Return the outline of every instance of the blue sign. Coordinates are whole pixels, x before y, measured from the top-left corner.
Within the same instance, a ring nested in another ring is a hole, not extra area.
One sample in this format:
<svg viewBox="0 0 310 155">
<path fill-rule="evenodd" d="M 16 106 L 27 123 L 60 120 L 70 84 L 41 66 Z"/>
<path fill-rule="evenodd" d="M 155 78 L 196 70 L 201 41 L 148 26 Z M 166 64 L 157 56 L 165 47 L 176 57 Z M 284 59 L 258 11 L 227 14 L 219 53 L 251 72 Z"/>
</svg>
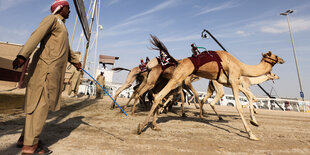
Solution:
<svg viewBox="0 0 310 155">
<path fill-rule="evenodd" d="M 305 93 L 301 92 L 300 93 L 301 98 L 304 98 L 304 94 Z"/>
</svg>

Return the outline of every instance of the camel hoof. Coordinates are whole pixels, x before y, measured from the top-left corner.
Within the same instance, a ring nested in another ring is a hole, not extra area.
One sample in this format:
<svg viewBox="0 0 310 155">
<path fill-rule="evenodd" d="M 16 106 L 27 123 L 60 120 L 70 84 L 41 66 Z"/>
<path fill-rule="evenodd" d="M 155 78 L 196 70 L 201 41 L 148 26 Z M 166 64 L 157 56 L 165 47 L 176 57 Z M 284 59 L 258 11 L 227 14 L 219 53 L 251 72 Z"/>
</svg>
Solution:
<svg viewBox="0 0 310 155">
<path fill-rule="evenodd" d="M 220 115 L 219 120 L 219 121 L 223 121 L 224 120 Z"/>
<path fill-rule="evenodd" d="M 159 127 L 155 126 L 154 126 L 151 128 L 155 131 L 161 131 L 161 129 Z"/>
<path fill-rule="evenodd" d="M 255 141 L 259 141 L 260 139 L 255 136 L 254 134 L 250 134 L 249 140 L 250 139 Z"/>
<path fill-rule="evenodd" d="M 259 125 L 256 121 L 252 120 L 250 120 L 250 123 L 253 125 L 258 127 Z"/>
<path fill-rule="evenodd" d="M 141 124 L 139 122 L 137 130 L 137 134 L 140 135 L 142 132 L 143 128 Z"/>
<path fill-rule="evenodd" d="M 167 114 L 168 112 L 168 110 L 164 109 L 162 112 L 162 113 Z"/>
<path fill-rule="evenodd" d="M 131 116 L 135 116 L 135 113 L 132 113 Z"/>
<path fill-rule="evenodd" d="M 200 115 L 199 118 L 203 120 L 204 119 L 202 115 Z"/>
<path fill-rule="evenodd" d="M 183 112 L 182 117 L 186 117 L 188 116 L 184 113 Z"/>
<path fill-rule="evenodd" d="M 209 113 L 205 112 L 205 110 L 202 110 L 203 115 L 204 114 L 208 114 Z"/>
</svg>

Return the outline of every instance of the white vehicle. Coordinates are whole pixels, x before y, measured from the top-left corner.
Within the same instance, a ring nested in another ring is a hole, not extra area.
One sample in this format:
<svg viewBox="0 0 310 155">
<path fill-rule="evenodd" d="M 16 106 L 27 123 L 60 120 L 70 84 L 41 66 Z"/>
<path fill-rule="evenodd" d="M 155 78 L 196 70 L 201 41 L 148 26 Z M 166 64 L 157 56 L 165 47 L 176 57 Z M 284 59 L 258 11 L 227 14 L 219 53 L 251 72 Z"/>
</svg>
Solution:
<svg viewBox="0 0 310 155">
<path fill-rule="evenodd" d="M 221 98 L 220 103 L 220 105 L 229 106 L 235 107 L 236 106 L 235 99 L 233 95 L 225 95 Z M 249 103 L 246 97 L 242 96 L 239 96 L 239 100 L 241 105 L 248 105 Z M 253 104 L 254 108 L 257 108 L 257 106 L 255 102 Z"/>
<path fill-rule="evenodd" d="M 236 103 L 235 105 L 235 100 L 233 95 L 225 95 L 215 104 L 217 105 L 230 106 L 235 107 Z M 242 96 L 239 96 L 240 104 L 243 105 L 248 105 L 249 103 L 246 97 Z M 205 92 L 198 92 L 198 96 L 200 101 L 205 97 Z M 207 104 L 209 103 L 214 99 L 215 95 L 214 93 L 210 98 L 208 98 L 206 102 L 203 104 Z M 253 104 L 254 108 L 258 108 L 257 104 L 254 102 Z"/>
</svg>

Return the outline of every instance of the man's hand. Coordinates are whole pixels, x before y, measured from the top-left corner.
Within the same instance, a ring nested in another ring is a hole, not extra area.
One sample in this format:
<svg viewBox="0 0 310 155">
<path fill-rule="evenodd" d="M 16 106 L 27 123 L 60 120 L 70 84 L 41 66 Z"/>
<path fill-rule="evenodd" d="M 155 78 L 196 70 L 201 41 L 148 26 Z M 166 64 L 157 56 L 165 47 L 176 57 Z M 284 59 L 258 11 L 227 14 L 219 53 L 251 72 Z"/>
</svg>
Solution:
<svg viewBox="0 0 310 155">
<path fill-rule="evenodd" d="M 26 58 L 25 58 L 21 56 L 17 56 L 15 60 L 14 59 L 12 66 L 13 64 L 13 69 L 17 69 L 21 67 L 23 64 L 24 66 L 25 61 L 26 63 Z"/>
<path fill-rule="evenodd" d="M 73 63 L 73 64 L 79 72 L 79 70 L 80 70 L 82 65 L 81 65 L 80 61 L 79 63 Z"/>
</svg>

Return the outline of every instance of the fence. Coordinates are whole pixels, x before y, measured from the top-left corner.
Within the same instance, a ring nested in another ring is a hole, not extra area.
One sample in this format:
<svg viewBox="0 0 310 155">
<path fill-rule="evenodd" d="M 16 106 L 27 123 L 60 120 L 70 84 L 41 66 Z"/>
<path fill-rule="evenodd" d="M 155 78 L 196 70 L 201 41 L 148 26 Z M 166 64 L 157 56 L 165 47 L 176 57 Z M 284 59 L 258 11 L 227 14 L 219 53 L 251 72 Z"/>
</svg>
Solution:
<svg viewBox="0 0 310 155">
<path fill-rule="evenodd" d="M 310 112 L 310 101 L 305 101 L 288 99 L 284 99 L 268 98 L 256 98 L 259 100 L 256 103 L 259 109 L 260 108 L 272 110 L 276 110 L 291 111 L 306 112 Z"/>
</svg>

